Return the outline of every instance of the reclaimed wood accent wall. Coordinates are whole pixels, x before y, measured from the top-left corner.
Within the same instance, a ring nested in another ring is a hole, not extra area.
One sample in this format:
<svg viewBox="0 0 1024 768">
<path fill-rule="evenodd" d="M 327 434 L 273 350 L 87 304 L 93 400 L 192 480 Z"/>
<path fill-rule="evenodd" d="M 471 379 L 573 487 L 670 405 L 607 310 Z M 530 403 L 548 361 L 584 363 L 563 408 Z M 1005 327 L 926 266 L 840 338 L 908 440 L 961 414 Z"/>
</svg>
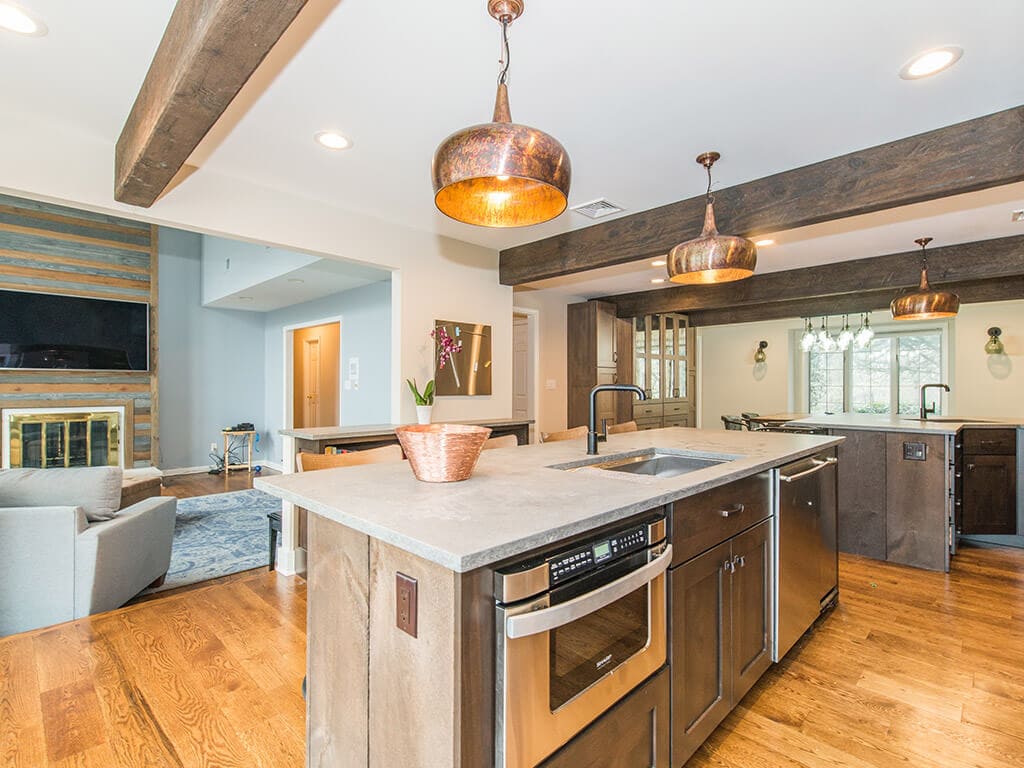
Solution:
<svg viewBox="0 0 1024 768">
<path fill-rule="evenodd" d="M 89 371 L 26 371 L 0 370 L 0 409 L 22 407 L 125 406 L 125 466 L 138 467 L 158 464 L 158 344 L 157 227 L 117 217 L 0 195 L 0 289 L 49 293 L 150 303 L 150 371 L 121 372 Z"/>
</svg>

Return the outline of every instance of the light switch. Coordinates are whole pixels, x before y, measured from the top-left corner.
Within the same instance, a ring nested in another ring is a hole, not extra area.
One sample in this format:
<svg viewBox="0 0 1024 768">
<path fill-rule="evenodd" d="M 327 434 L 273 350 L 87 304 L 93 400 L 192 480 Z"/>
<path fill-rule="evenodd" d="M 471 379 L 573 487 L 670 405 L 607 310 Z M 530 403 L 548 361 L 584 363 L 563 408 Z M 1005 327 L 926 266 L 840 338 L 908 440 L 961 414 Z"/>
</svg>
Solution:
<svg viewBox="0 0 1024 768">
<path fill-rule="evenodd" d="M 903 460 L 926 461 L 926 444 L 923 442 L 903 442 Z"/>
</svg>

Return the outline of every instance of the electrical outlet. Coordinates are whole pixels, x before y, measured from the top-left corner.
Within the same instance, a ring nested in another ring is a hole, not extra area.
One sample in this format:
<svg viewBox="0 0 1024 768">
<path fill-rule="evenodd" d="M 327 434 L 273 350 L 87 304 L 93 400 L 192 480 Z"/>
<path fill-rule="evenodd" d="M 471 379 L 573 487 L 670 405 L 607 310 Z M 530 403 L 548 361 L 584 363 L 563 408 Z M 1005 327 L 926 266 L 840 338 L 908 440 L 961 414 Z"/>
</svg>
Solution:
<svg viewBox="0 0 1024 768">
<path fill-rule="evenodd" d="M 210 452 L 215 454 L 218 448 L 216 442 L 211 442 L 210 445 Z"/>
<path fill-rule="evenodd" d="M 417 637 L 418 604 L 417 593 L 417 580 L 398 572 L 396 576 L 396 623 L 398 628 L 415 638 Z"/>
</svg>

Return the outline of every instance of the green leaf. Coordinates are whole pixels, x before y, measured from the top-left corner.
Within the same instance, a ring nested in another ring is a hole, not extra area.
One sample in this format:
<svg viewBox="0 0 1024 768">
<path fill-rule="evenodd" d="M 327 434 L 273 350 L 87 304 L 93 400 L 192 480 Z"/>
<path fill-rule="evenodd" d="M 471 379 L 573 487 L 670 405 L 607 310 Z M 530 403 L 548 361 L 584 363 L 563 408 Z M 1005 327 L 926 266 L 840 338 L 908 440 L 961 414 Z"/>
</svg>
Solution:
<svg viewBox="0 0 1024 768">
<path fill-rule="evenodd" d="M 427 382 L 423 393 L 424 405 L 432 405 L 434 400 L 434 395 L 435 383 L 433 379 Z"/>
<path fill-rule="evenodd" d="M 415 399 L 416 405 L 425 405 L 429 404 L 426 399 L 418 390 L 415 379 L 407 379 L 406 382 Z M 432 389 L 432 382 L 430 382 L 427 387 Z"/>
</svg>

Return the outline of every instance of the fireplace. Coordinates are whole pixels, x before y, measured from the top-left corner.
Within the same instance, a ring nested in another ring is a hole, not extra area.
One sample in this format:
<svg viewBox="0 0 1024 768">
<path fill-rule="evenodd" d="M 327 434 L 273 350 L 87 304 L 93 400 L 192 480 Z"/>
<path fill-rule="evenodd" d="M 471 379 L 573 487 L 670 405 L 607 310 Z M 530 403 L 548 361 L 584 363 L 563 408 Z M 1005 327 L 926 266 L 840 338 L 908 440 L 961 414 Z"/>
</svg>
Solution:
<svg viewBox="0 0 1024 768">
<path fill-rule="evenodd" d="M 121 407 L 66 407 L 62 408 L 12 408 L 3 410 L 2 436 L 3 468 L 29 467 L 48 468 L 56 467 L 115 466 L 124 467 L 124 449 L 122 435 L 125 419 L 125 409 Z"/>
</svg>

